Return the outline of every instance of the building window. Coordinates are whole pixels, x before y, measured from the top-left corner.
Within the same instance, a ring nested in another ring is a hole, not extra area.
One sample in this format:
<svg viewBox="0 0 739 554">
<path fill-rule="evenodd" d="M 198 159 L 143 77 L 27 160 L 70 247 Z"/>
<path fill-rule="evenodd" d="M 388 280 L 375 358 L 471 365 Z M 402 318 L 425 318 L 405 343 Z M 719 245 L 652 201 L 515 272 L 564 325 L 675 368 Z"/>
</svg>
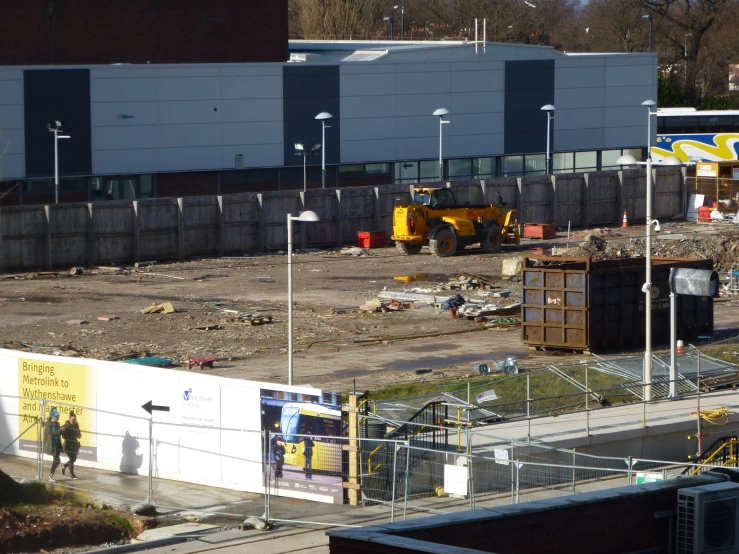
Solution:
<svg viewBox="0 0 739 554">
<path fill-rule="evenodd" d="M 420 174 L 419 176 L 421 181 L 439 181 L 439 165 L 438 160 L 427 160 L 425 161 L 421 161 L 419 165 L 420 170 Z"/>
<path fill-rule="evenodd" d="M 532 175 L 539 174 L 543 175 L 546 174 L 546 154 L 539 154 L 535 155 L 525 155 L 525 165 L 524 169 L 526 175 Z"/>
<path fill-rule="evenodd" d="M 473 164 L 473 177 L 478 178 L 491 178 L 496 176 L 496 158 L 475 158 L 472 160 Z"/>
<path fill-rule="evenodd" d="M 553 169 L 554 173 L 572 173 L 574 170 L 574 153 L 568 152 L 570 153 L 553 153 Z"/>
<path fill-rule="evenodd" d="M 399 162 L 395 163 L 395 181 L 401 183 L 418 183 L 418 162 L 407 161 L 405 162 Z"/>
<path fill-rule="evenodd" d="M 472 159 L 465 158 L 467 159 L 451 159 L 448 163 L 449 180 L 456 180 L 469 179 L 473 176 L 472 167 Z"/>
<path fill-rule="evenodd" d="M 362 175 L 365 173 L 365 169 L 364 164 L 353 164 L 351 165 L 345 165 L 339 166 L 339 173 L 341 176 Z"/>
<path fill-rule="evenodd" d="M 643 161 L 643 153 L 644 149 L 640 148 L 634 148 L 630 149 L 623 149 L 623 155 L 630 155 L 634 157 L 637 161 Z"/>
<path fill-rule="evenodd" d="M 150 198 L 154 196 L 154 191 L 155 177 L 152 175 L 140 175 L 138 176 L 117 176 L 95 177 L 91 177 L 91 191 L 92 201 L 113 200 L 128 199 L 133 200 L 145 198 Z"/>
<path fill-rule="evenodd" d="M 501 173 L 503 177 L 521 176 L 524 172 L 524 160 L 523 156 L 506 156 L 501 158 Z"/>
<path fill-rule="evenodd" d="M 621 150 L 604 150 L 601 154 L 601 162 L 602 170 L 612 170 L 622 168 L 617 163 L 618 158 L 622 155 Z"/>
<path fill-rule="evenodd" d="M 586 152 L 575 152 L 575 168 L 578 172 L 587 171 L 595 171 L 597 168 L 597 152 L 593 151 Z"/>
<path fill-rule="evenodd" d="M 365 173 L 373 175 L 390 175 L 390 163 L 375 163 L 373 164 L 365 164 Z"/>
</svg>

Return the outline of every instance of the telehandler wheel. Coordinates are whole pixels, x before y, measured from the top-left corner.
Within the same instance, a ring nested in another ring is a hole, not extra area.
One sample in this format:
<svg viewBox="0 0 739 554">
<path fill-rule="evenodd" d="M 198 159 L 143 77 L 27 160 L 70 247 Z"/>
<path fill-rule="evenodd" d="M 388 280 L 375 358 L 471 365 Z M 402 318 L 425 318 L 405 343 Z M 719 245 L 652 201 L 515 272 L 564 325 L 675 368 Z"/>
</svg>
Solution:
<svg viewBox="0 0 739 554">
<path fill-rule="evenodd" d="M 406 243 L 400 242 L 396 242 L 396 249 L 401 253 L 405 255 L 412 255 L 419 254 L 422 248 L 422 244 Z"/>
<path fill-rule="evenodd" d="M 457 238 L 455 232 L 448 228 L 443 228 L 433 234 L 433 237 L 429 239 L 429 250 L 435 255 L 441 257 L 449 257 L 454 255 L 457 250 Z"/>
<path fill-rule="evenodd" d="M 492 225 L 486 228 L 482 233 L 480 242 L 480 246 L 484 253 L 495 253 L 500 252 L 502 245 L 502 236 L 500 227 L 496 225 Z"/>
</svg>

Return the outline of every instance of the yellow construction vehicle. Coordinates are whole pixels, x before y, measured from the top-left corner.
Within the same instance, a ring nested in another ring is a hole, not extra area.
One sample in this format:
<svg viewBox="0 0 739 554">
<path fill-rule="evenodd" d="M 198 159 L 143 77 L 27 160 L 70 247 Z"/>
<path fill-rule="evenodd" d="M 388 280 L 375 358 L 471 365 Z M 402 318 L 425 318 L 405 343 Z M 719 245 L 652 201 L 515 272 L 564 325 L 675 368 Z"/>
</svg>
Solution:
<svg viewBox="0 0 739 554">
<path fill-rule="evenodd" d="M 503 211 L 493 204 L 487 205 L 458 204 L 451 189 L 447 188 L 430 188 L 418 187 L 413 190 L 413 204 L 404 206 L 395 206 L 393 216 L 393 239 L 398 250 L 407 255 L 418 254 L 424 245 L 428 245 L 432 254 L 442 257 L 452 256 L 469 245 L 478 244 L 484 252 L 494 253 L 500 251 L 502 244 L 519 244 L 520 240 L 518 224 L 516 220 L 516 210 Z M 499 206 L 506 206 L 499 194 Z"/>
</svg>

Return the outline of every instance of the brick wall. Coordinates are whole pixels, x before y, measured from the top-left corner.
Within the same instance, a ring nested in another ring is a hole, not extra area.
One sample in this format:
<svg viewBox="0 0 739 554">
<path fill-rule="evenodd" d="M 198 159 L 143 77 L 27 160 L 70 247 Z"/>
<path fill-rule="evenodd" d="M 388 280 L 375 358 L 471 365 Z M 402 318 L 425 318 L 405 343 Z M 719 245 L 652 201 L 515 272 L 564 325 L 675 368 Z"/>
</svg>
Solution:
<svg viewBox="0 0 739 554">
<path fill-rule="evenodd" d="M 287 0 L 23 0 L 0 0 L 0 34 L 6 47 L 0 49 L 0 65 L 151 63 L 285 62 L 288 56 Z"/>
</svg>

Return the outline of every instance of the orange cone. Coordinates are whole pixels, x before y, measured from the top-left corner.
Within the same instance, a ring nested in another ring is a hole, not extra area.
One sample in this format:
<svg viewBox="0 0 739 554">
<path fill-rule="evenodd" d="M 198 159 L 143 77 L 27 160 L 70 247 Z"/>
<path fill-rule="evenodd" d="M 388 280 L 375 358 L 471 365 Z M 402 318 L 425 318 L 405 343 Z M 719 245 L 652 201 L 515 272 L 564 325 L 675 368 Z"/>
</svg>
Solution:
<svg viewBox="0 0 739 554">
<path fill-rule="evenodd" d="M 628 222 L 627 213 L 625 209 L 623 216 L 622 228 L 627 228 L 629 227 Z"/>
<path fill-rule="evenodd" d="M 676 355 L 680 355 L 681 356 L 685 354 L 685 350 L 684 343 L 682 340 L 678 340 L 676 344 Z"/>
</svg>

